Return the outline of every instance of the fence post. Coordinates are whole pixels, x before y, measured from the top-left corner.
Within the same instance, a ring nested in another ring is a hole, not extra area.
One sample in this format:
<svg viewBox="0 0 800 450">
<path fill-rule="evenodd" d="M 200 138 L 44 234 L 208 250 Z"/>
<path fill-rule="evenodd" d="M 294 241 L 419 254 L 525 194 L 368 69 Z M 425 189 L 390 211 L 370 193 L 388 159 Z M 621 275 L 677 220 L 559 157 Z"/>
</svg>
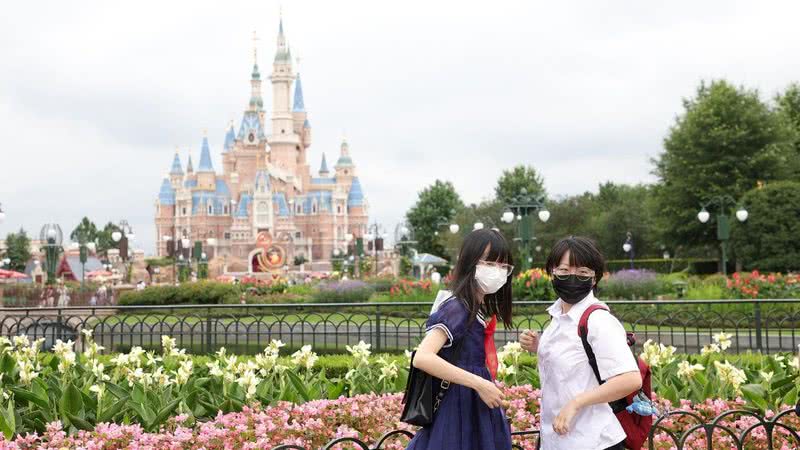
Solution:
<svg viewBox="0 0 800 450">
<path fill-rule="evenodd" d="M 209 354 L 213 353 L 212 348 L 211 320 L 211 308 L 207 308 L 206 329 L 206 353 Z"/>
<path fill-rule="evenodd" d="M 381 342 L 381 326 L 380 322 L 381 320 L 380 305 L 376 305 L 376 312 L 375 319 L 376 323 L 375 328 L 376 332 L 375 347 L 375 351 L 379 353 L 382 349 Z"/>
<path fill-rule="evenodd" d="M 759 353 L 763 353 L 762 338 L 762 327 L 761 308 L 761 304 L 759 300 L 755 298 L 754 303 L 754 316 L 756 332 L 756 347 Z"/>
</svg>

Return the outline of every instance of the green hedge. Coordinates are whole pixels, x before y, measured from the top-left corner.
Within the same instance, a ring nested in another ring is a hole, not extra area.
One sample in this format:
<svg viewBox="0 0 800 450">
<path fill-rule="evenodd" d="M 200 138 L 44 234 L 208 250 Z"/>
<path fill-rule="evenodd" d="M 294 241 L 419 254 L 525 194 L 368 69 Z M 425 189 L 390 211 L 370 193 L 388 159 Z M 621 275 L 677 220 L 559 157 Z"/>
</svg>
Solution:
<svg viewBox="0 0 800 450">
<path fill-rule="evenodd" d="M 718 261 L 715 259 L 681 258 L 664 259 L 653 258 L 651 259 L 634 259 L 634 269 L 645 269 L 664 274 L 685 271 L 695 274 L 712 274 L 717 272 Z M 615 272 L 621 270 L 630 269 L 631 264 L 629 259 L 606 260 L 606 269 L 610 272 Z"/>
<path fill-rule="evenodd" d="M 152 286 L 140 291 L 128 291 L 121 294 L 119 301 L 119 305 L 169 305 L 192 304 L 214 304 L 235 303 L 239 302 L 240 289 L 236 286 L 231 284 L 208 281 L 201 281 L 194 283 L 188 283 L 177 286 Z"/>
</svg>

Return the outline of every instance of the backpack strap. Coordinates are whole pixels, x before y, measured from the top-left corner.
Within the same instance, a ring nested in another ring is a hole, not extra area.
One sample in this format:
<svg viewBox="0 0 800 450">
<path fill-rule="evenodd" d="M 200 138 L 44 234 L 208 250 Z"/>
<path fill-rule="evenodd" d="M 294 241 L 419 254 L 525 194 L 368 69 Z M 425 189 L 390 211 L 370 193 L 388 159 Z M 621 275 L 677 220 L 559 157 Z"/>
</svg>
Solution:
<svg viewBox="0 0 800 450">
<path fill-rule="evenodd" d="M 590 315 L 597 310 L 601 310 L 610 311 L 607 307 L 601 304 L 597 303 L 589 306 L 583 313 L 578 324 L 578 334 L 580 338 L 591 367 L 599 384 L 603 384 L 604 380 L 601 379 L 597 363 L 596 357 L 588 341 L 588 320 Z"/>
<path fill-rule="evenodd" d="M 605 381 L 601 379 L 596 357 L 588 340 L 588 324 L 589 316 L 594 312 L 598 310 L 604 310 L 610 312 L 609 308 L 603 305 L 598 303 L 589 306 L 584 312 L 579 320 L 578 329 L 578 333 L 588 359 L 590 365 L 597 380 L 601 386 Z M 615 401 L 609 402 L 609 405 L 615 414 L 626 409 L 627 403 L 624 397 Z M 630 346 L 632 335 L 628 335 L 628 342 Z"/>
</svg>

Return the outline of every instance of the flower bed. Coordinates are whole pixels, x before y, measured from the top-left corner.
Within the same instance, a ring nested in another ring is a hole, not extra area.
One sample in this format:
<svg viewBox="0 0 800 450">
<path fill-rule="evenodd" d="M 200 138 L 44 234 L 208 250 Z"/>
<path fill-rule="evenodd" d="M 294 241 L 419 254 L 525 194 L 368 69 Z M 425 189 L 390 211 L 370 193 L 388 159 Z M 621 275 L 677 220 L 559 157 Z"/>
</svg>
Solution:
<svg viewBox="0 0 800 450">
<path fill-rule="evenodd" d="M 60 422 L 51 423 L 41 435 L 20 436 L 12 440 L 0 439 L 0 449 L 110 449 L 133 448 L 180 449 L 257 449 L 270 448 L 283 444 L 291 444 L 310 449 L 320 448 L 333 439 L 345 437 L 355 437 L 371 444 L 389 430 L 401 429 L 413 432 L 416 428 L 397 421 L 402 409 L 401 394 L 365 394 L 349 398 L 313 401 L 299 405 L 285 402 L 266 407 L 257 406 L 246 407 L 240 412 L 219 414 L 209 421 L 194 423 L 186 416 L 177 416 L 157 432 L 147 432 L 139 425 L 100 424 L 92 431 L 83 431 L 69 436 Z M 502 388 L 510 405 L 506 410 L 513 431 L 538 429 L 540 392 L 529 385 Z M 741 408 L 743 401 L 709 400 L 699 403 L 681 402 L 682 409 L 699 415 L 706 423 L 724 411 Z M 745 416 L 733 416 L 720 422 L 738 433 L 756 423 L 757 419 Z M 766 433 L 757 429 L 747 441 L 747 449 L 768 449 Z M 660 424 L 666 429 L 680 433 L 685 432 L 692 423 L 685 419 L 669 418 Z M 720 430 L 714 433 L 712 449 L 726 449 L 735 448 L 730 437 Z M 774 448 L 795 448 L 787 431 L 779 428 L 774 433 Z M 689 436 L 683 449 L 708 449 L 704 435 L 699 431 Z M 654 448 L 664 450 L 676 447 L 668 433 L 661 431 L 655 435 Z M 386 443 L 385 449 L 404 449 L 408 439 L 401 436 Z M 526 450 L 536 449 L 535 437 L 514 439 Z M 781 422 L 797 429 L 800 425 L 797 416 L 790 416 Z M 656 400 L 662 411 L 669 409 L 669 402 Z M 353 448 L 343 443 L 339 448 Z"/>
</svg>

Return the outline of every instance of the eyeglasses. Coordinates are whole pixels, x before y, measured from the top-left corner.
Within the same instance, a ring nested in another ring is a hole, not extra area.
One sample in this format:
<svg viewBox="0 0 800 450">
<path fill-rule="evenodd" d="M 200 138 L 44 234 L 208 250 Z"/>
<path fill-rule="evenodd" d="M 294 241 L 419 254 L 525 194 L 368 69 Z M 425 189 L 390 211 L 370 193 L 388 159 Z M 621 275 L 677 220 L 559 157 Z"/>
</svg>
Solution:
<svg viewBox="0 0 800 450">
<path fill-rule="evenodd" d="M 587 267 L 581 267 L 573 271 L 568 268 L 557 268 L 553 270 L 553 276 L 561 280 L 566 280 L 570 275 L 574 274 L 581 281 L 587 281 L 591 279 L 595 276 L 595 272 L 591 269 Z"/>
<path fill-rule="evenodd" d="M 491 267 L 495 267 L 500 268 L 506 271 L 506 276 L 511 275 L 515 266 L 498 262 L 489 261 L 485 261 L 481 260 L 478 264 L 485 265 Z"/>
</svg>

